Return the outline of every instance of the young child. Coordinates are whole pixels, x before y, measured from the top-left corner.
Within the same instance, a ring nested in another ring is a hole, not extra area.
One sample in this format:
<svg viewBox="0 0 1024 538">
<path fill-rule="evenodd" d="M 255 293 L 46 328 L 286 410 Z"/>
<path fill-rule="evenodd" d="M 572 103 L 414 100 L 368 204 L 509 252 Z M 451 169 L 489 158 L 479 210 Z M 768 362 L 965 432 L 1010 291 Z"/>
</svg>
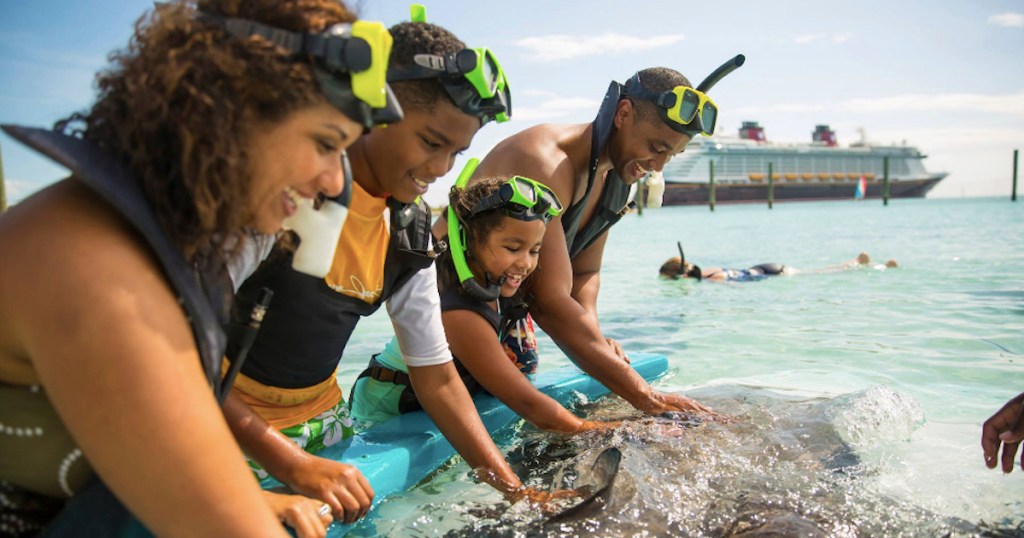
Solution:
<svg viewBox="0 0 1024 538">
<path fill-rule="evenodd" d="M 537 390 L 525 375 L 536 371 L 536 362 L 522 359 L 522 346 L 513 346 L 505 342 L 525 333 L 529 276 L 536 268 L 546 227 L 550 220 L 561 213 L 562 206 L 555 194 L 546 186 L 527 178 L 516 176 L 508 180 L 492 178 L 476 182 L 465 188 L 453 188 L 448 212 L 449 234 L 444 238 L 450 249 L 438 259 L 438 282 L 445 333 L 456 360 L 456 366 L 470 393 L 489 392 L 538 428 L 559 433 L 573 433 L 613 427 L 617 424 L 588 421 L 576 417 L 553 399 Z M 396 415 L 421 408 L 414 389 L 409 382 L 393 339 L 382 353 L 378 354 L 356 382 L 350 402 L 354 416 L 358 421 L 380 422 Z"/>
</svg>

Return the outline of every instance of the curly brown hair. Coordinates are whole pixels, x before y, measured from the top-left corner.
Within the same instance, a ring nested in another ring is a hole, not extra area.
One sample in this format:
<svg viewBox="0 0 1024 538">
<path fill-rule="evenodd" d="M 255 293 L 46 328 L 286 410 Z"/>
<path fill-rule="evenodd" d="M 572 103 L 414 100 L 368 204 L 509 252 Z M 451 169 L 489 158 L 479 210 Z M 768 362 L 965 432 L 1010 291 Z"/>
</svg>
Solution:
<svg viewBox="0 0 1024 538">
<path fill-rule="evenodd" d="M 427 54 L 442 55 L 466 49 L 465 44 L 449 31 L 434 24 L 422 22 L 404 22 L 392 26 L 389 30 L 393 38 L 393 46 L 389 66 L 406 66 L 414 64 L 414 56 L 418 54 Z M 430 110 L 438 101 L 450 99 L 438 78 L 393 82 L 391 86 L 403 109 Z"/>
<path fill-rule="evenodd" d="M 216 251 L 254 221 L 248 194 L 250 183 L 248 141 L 255 130 L 296 110 L 325 100 L 319 89 L 309 59 L 290 57 L 286 52 L 257 35 L 243 39 L 230 37 L 217 22 L 196 15 L 200 12 L 222 17 L 246 18 L 291 31 L 318 32 L 334 24 L 355 21 L 355 16 L 338 0 L 181 0 L 158 5 L 137 20 L 134 33 L 127 47 L 110 55 L 111 66 L 97 75 L 98 99 L 89 111 L 58 122 L 59 130 L 75 123 L 83 137 L 126 166 L 140 184 L 164 229 L 188 260 Z"/>
<path fill-rule="evenodd" d="M 455 211 L 466 230 L 467 243 L 465 247 L 467 260 L 473 259 L 472 251 L 477 247 L 485 244 L 492 232 L 502 227 L 506 214 L 502 211 L 496 210 L 482 212 L 469 219 L 469 214 L 479 201 L 497 191 L 509 178 L 503 178 L 494 177 L 476 180 L 462 189 L 452 189 L 449 198 L 450 206 Z M 452 286 L 459 286 L 459 280 L 450 256 L 450 251 L 446 251 L 437 261 L 439 289 L 444 290 Z"/>
</svg>

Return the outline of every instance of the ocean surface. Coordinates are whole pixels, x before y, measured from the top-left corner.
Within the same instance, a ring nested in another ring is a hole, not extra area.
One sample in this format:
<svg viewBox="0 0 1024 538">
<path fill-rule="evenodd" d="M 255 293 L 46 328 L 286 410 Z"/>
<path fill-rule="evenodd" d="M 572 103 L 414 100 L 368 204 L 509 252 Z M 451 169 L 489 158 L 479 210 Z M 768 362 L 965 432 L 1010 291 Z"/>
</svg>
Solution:
<svg viewBox="0 0 1024 538">
<path fill-rule="evenodd" d="M 551 527 L 535 509 L 505 503 L 491 487 L 473 482 L 466 464 L 456 461 L 419 486 L 384 503 L 353 535 L 440 536 L 504 535 L 697 536 L 758 535 L 847 536 L 1024 536 L 1024 473 L 1019 466 L 1009 475 L 984 467 L 980 445 L 980 424 L 1024 387 L 1024 203 L 1001 199 L 940 199 L 844 201 L 719 206 L 712 212 L 706 207 L 668 207 L 628 215 L 612 229 L 605 253 L 599 309 L 603 331 L 627 350 L 660 353 L 670 358 L 670 375 L 656 384 L 660 390 L 688 394 L 735 418 L 726 424 L 643 419 L 617 398 L 577 403 L 576 411 L 590 417 L 635 419 L 615 433 L 566 440 L 525 425 L 499 440 L 529 484 L 542 488 L 566 487 L 579 479 L 601 448 L 619 447 L 623 461 L 611 497 L 600 511 Z M 754 282 L 724 283 L 658 279 L 658 266 L 677 253 L 676 241 L 683 243 L 688 259 L 704 267 L 740 268 L 776 261 L 804 271 Z M 339 374 L 346 387 L 391 336 L 390 322 L 382 311 L 359 325 Z M 863 251 L 877 264 L 895 258 L 899 268 L 861 267 L 839 271 L 814 271 L 847 262 Z M 542 369 L 570 364 L 546 336 L 540 335 Z"/>
</svg>

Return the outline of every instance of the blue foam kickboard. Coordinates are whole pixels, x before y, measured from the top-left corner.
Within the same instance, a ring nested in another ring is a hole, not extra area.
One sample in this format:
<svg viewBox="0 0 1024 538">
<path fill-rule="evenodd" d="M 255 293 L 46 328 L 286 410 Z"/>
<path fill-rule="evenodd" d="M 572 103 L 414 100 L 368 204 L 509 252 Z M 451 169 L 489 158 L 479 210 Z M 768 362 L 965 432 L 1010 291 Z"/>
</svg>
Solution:
<svg viewBox="0 0 1024 538">
<path fill-rule="evenodd" d="M 388 496 L 408 489 L 419 482 L 455 455 L 455 451 L 425 412 L 419 411 L 402 415 L 359 433 L 346 441 L 320 451 L 317 455 L 357 467 L 369 481 L 375 493 L 374 508 Z M 610 392 L 605 386 L 575 367 L 569 366 L 537 374 L 532 381 L 538 389 L 564 404 L 578 394 L 588 399 L 600 397 Z M 518 415 L 491 395 L 479 395 L 473 399 L 482 420 L 491 435 L 496 435 L 519 419 Z M 641 376 L 650 381 L 664 375 L 668 366 L 666 357 L 658 354 L 636 353 L 630 355 L 631 365 Z M 333 524 L 328 533 L 329 537 L 344 536 L 353 525 Z M 264 488 L 279 486 L 279 482 L 269 477 L 261 483 Z M 368 517 L 374 517 L 372 510 Z"/>
</svg>

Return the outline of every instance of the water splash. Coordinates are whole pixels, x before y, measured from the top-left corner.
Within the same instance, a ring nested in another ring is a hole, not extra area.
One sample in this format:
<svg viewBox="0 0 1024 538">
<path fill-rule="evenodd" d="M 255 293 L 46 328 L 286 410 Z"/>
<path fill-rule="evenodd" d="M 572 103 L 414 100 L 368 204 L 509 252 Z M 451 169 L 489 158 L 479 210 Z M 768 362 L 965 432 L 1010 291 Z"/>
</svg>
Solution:
<svg viewBox="0 0 1024 538">
<path fill-rule="evenodd" d="M 731 423 L 721 423 L 642 417 L 620 399 L 605 399 L 577 410 L 590 418 L 627 419 L 631 421 L 613 432 L 567 438 L 525 428 L 507 457 L 530 486 L 556 489 L 588 482 L 588 470 L 604 449 L 615 446 L 622 454 L 619 472 L 601 510 L 551 523 L 543 511 L 522 502 L 511 505 L 492 497 L 480 500 L 481 486 L 464 483 L 468 473 L 463 463 L 452 468 L 448 481 L 427 504 L 416 504 L 404 495 L 384 504 L 397 503 L 391 514 L 408 513 L 409 520 L 394 520 L 392 530 L 419 536 L 823 536 L 846 537 L 881 536 L 1010 536 L 1018 534 L 1024 521 L 1002 521 L 1000 529 L 940 515 L 914 504 L 878 493 L 874 483 L 879 467 L 862 453 L 903 444 L 924 419 L 919 405 L 912 399 L 884 386 L 833 398 L 802 399 L 762 389 L 733 386 L 708 387 L 688 394 L 736 417 Z M 455 482 L 469 489 L 454 491 Z"/>
</svg>

